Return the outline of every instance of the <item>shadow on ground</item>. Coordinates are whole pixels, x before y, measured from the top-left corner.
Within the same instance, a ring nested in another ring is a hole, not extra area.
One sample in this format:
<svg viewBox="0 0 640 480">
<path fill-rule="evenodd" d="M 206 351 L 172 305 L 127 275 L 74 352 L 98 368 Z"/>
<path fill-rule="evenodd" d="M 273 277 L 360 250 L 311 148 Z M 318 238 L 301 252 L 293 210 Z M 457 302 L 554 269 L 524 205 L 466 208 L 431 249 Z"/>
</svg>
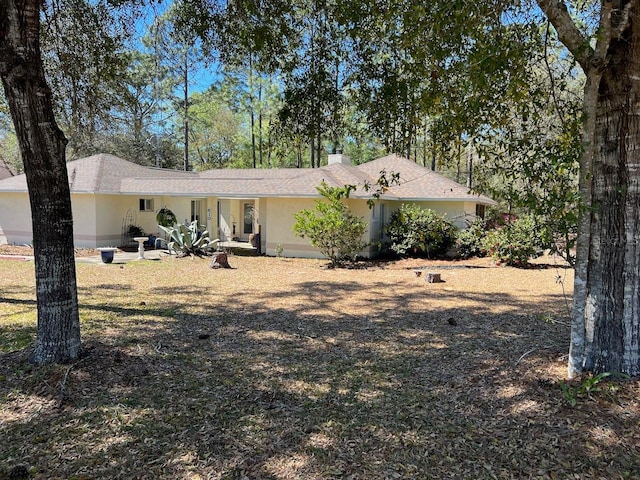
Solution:
<svg viewBox="0 0 640 480">
<path fill-rule="evenodd" d="M 563 295 L 548 295 L 533 302 L 510 294 L 438 292 L 438 303 L 418 298 L 418 288 L 395 289 L 386 281 L 363 284 L 336 281 L 308 281 L 271 294 L 249 291 L 230 299 L 216 297 L 207 286 L 184 287 L 183 295 L 201 299 L 196 306 L 171 299 L 172 287 L 154 287 L 155 297 L 135 297 L 126 305 L 93 296 L 94 287 L 81 291 L 83 319 L 91 334 L 85 344 L 86 356 L 72 365 L 33 369 L 27 365 L 25 350 L 0 355 L 0 458 L 6 473 L 17 465 L 27 465 L 33 478 L 217 478 L 221 479 L 566 478 L 640 478 L 640 449 L 636 426 L 640 424 L 636 383 L 600 385 L 601 389 L 570 408 L 561 391 L 558 369 L 564 368 L 569 326 L 561 318 Z M 0 297 L 0 303 L 20 304 L 21 300 Z M 26 299 L 21 307 L 34 308 Z M 106 292 L 116 287 L 105 282 Z"/>
</svg>

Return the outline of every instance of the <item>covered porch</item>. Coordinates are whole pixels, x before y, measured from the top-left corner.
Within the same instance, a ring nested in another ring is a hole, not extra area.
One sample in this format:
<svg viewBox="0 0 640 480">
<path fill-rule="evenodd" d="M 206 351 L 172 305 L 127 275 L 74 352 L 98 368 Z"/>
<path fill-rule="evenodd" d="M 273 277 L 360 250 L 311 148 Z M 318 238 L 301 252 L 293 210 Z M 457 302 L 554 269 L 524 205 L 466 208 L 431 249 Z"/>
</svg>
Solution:
<svg viewBox="0 0 640 480">
<path fill-rule="evenodd" d="M 220 248 L 236 252 L 255 252 L 259 254 L 263 252 L 263 226 L 260 215 L 261 198 L 217 198 L 217 236 L 220 240 Z"/>
</svg>

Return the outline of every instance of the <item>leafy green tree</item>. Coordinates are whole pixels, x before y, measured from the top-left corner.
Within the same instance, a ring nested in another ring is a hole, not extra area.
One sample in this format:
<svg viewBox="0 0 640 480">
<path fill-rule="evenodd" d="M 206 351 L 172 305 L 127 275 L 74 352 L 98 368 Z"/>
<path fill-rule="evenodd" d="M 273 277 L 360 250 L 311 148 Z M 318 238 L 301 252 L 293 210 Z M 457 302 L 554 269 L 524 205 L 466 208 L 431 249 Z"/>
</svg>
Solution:
<svg viewBox="0 0 640 480">
<path fill-rule="evenodd" d="M 174 136 L 182 140 L 183 150 L 183 170 L 190 170 L 189 132 L 190 128 L 190 88 L 193 82 L 193 76 L 197 67 L 203 68 L 204 54 L 202 50 L 202 42 L 194 32 L 184 26 L 182 20 L 190 8 L 183 0 L 175 0 L 164 14 L 156 18 L 147 35 L 147 43 L 152 46 L 155 59 L 158 65 L 155 70 L 156 78 L 156 95 L 162 94 L 162 90 L 158 91 L 157 86 L 160 81 L 167 82 L 162 79 L 161 72 L 168 72 L 175 87 L 171 101 L 167 106 L 170 109 Z"/>
<path fill-rule="evenodd" d="M 54 96 L 47 81 L 41 43 L 41 21 L 43 10 L 48 19 L 73 12 L 75 24 L 79 24 L 84 17 L 87 4 L 61 1 L 47 4 L 37 0 L 24 0 L 18 1 L 0 0 L 0 9 L 3 13 L 0 19 L 0 77 L 20 148 L 30 198 L 34 248 L 37 310 L 37 330 L 36 343 L 31 359 L 38 364 L 71 361 L 79 356 L 81 344 L 73 238 L 73 223 L 69 183 L 66 166 L 66 148 L 68 142 L 55 117 Z M 107 24 L 112 19 L 110 4 L 98 1 L 90 4 L 106 14 L 98 17 Z M 87 48 L 111 41 L 110 29 L 105 29 L 103 38 L 86 36 Z M 97 50 L 92 51 L 98 56 L 88 56 L 97 63 L 80 61 L 82 65 L 98 69 L 108 65 Z M 60 31 L 60 40 L 71 39 L 73 28 Z M 90 15 L 86 24 L 91 25 L 95 17 Z M 112 52 L 107 47 L 103 53 Z M 82 29 L 82 34 L 91 31 Z"/>
<path fill-rule="evenodd" d="M 225 168 L 233 161 L 239 159 L 242 144 L 241 139 L 243 132 L 240 116 L 230 110 L 224 102 L 224 97 L 217 91 L 211 88 L 205 92 L 194 94 L 191 98 L 192 105 L 190 109 L 191 122 L 190 137 L 191 148 L 194 167 L 198 170 L 204 170 L 214 168 Z"/>
<path fill-rule="evenodd" d="M 338 266 L 348 262 L 355 261 L 357 254 L 365 248 L 367 244 L 361 239 L 367 228 L 367 224 L 363 219 L 353 215 L 344 202 L 355 189 L 355 186 L 331 187 L 324 183 L 316 189 L 325 199 L 316 202 L 316 207 L 312 210 L 306 209 L 294 214 L 295 221 L 293 229 L 297 236 L 309 238 L 311 244 L 319 249 L 330 261 L 332 267 Z"/>
<path fill-rule="evenodd" d="M 116 20 L 117 12 L 104 1 L 92 2 L 84 0 L 64 0 L 44 4 L 42 21 L 41 38 L 42 53 L 47 80 L 52 90 L 56 117 L 69 140 L 67 145 L 69 157 L 74 158 L 99 153 L 106 140 L 102 133 L 108 131 L 113 122 L 112 108 L 118 101 L 119 86 L 126 68 L 126 60 L 121 54 L 129 34 L 122 23 Z"/>
<path fill-rule="evenodd" d="M 261 71 L 252 52 L 244 56 L 234 57 L 233 61 L 224 66 L 222 78 L 218 85 L 220 92 L 231 111 L 248 119 L 249 128 L 244 130 L 249 139 L 251 155 L 251 161 L 249 165 L 256 167 L 270 166 L 274 148 L 274 136 L 273 127 L 280 101 L 280 87 L 269 72 Z"/>
<path fill-rule="evenodd" d="M 158 116 L 162 114 L 158 91 L 163 88 L 167 95 L 173 85 L 165 81 L 159 85 L 156 81 L 156 63 L 153 54 L 136 51 L 123 53 L 123 57 L 127 64 L 127 69 L 118 85 L 118 97 L 112 108 L 112 115 L 115 120 L 108 130 L 102 132 L 104 149 L 108 151 L 140 164 L 146 165 L 167 166 L 166 157 L 161 154 L 159 129 L 157 123 Z"/>
<path fill-rule="evenodd" d="M 347 47 L 345 43 L 346 38 L 336 18 L 336 5 L 330 2 L 314 1 L 302 2 L 297 12 L 299 16 L 298 26 L 299 34 L 285 59 L 285 66 L 283 74 L 285 84 L 283 106 L 280 112 L 280 120 L 287 127 L 295 127 L 308 139 L 311 167 L 319 167 L 325 143 L 330 145 L 329 150 L 335 152 L 342 146 L 344 133 L 345 78 Z"/>
<path fill-rule="evenodd" d="M 580 87 L 578 79 L 571 80 L 566 72 L 573 68 L 570 62 L 558 54 L 554 55 L 549 54 L 536 65 L 532 65 L 528 86 L 521 94 L 529 100 L 514 105 L 504 115 L 510 120 L 490 137 L 485 135 L 477 144 L 477 149 L 481 154 L 484 162 L 479 166 L 476 187 L 508 205 L 508 210 L 533 214 L 544 224 L 553 238 L 551 248 L 572 263 L 580 204 L 578 193 L 578 161 L 582 151 L 580 136 L 582 117 L 580 109 Z"/>
</svg>

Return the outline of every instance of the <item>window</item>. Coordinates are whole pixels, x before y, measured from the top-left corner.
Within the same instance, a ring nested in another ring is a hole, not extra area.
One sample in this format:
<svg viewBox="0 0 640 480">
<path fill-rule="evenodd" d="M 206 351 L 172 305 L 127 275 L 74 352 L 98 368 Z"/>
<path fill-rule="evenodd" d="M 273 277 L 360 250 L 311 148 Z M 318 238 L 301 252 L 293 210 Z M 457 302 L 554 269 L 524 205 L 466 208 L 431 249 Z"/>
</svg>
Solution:
<svg viewBox="0 0 640 480">
<path fill-rule="evenodd" d="M 153 199 L 146 199 L 143 198 L 139 199 L 139 210 L 141 211 L 145 211 L 145 212 L 149 211 L 153 212 L 154 210 L 154 203 Z"/>
<path fill-rule="evenodd" d="M 476 204 L 476 217 L 478 217 L 484 219 L 485 217 L 485 205 L 480 204 Z"/>
</svg>

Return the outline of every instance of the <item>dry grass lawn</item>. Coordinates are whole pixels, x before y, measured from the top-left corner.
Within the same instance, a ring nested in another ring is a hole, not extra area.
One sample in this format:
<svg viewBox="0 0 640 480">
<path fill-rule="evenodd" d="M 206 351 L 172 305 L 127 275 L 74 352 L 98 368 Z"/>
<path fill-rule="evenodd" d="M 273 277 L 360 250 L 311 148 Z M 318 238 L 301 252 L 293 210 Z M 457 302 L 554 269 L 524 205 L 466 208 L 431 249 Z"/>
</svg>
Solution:
<svg viewBox="0 0 640 480">
<path fill-rule="evenodd" d="M 640 478 L 640 385 L 638 381 L 575 382 L 564 387 L 577 403 L 572 407 L 563 394 L 569 335 L 567 302 L 572 283 L 571 270 L 553 266 L 534 269 L 493 268 L 485 259 L 462 263 L 408 262 L 373 263 L 362 269 L 330 270 L 321 261 L 230 256 L 231 270 L 210 270 L 207 259 L 168 259 L 121 264 L 77 264 L 85 356 L 74 364 L 35 368 L 26 361 L 35 332 L 33 263 L 0 259 L 0 478 L 75 479 L 499 479 L 607 479 Z M 442 273 L 443 283 L 429 285 L 412 273 L 417 264 Z"/>
</svg>

